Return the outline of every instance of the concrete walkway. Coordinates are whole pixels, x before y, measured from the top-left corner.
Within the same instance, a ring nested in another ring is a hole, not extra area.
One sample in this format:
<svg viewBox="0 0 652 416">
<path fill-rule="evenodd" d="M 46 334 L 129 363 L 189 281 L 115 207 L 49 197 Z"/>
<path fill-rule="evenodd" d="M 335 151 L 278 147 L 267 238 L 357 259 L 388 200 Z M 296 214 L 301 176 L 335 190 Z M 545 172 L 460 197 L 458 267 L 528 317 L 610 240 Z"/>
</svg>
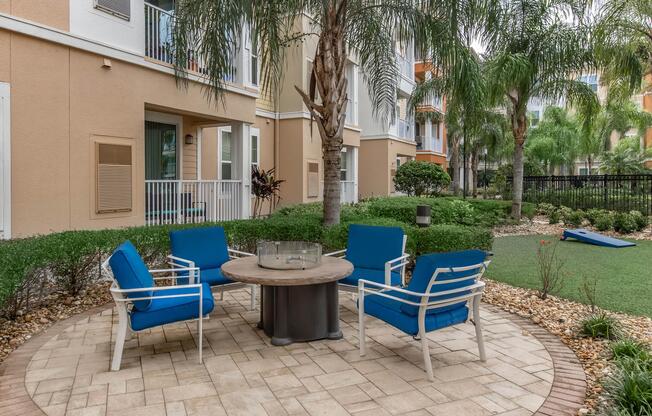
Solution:
<svg viewBox="0 0 652 416">
<path fill-rule="evenodd" d="M 0 368 L 0 416 L 42 414 L 53 416 L 104 415 L 182 416 L 207 415 L 443 415 L 450 416 L 501 415 L 571 415 L 576 413 L 584 398 L 584 375 L 573 353 L 547 332 L 519 318 L 485 305 L 482 311 L 488 359 L 486 363 L 479 362 L 472 324 L 464 324 L 429 334 L 436 382 L 428 383 L 423 368 L 419 342 L 378 320 L 368 318 L 369 354 L 361 358 L 358 351 L 357 312 L 349 294 L 341 293 L 341 326 L 345 336 L 343 340 L 299 343 L 284 347 L 271 346 L 267 337 L 255 327 L 259 314 L 247 310 L 248 292 L 228 292 L 205 323 L 204 364 L 197 363 L 195 323 L 169 325 L 139 334 L 127 343 L 121 371 L 109 372 L 109 362 L 118 319 L 112 308 L 105 307 L 59 323 L 14 352 Z"/>
</svg>

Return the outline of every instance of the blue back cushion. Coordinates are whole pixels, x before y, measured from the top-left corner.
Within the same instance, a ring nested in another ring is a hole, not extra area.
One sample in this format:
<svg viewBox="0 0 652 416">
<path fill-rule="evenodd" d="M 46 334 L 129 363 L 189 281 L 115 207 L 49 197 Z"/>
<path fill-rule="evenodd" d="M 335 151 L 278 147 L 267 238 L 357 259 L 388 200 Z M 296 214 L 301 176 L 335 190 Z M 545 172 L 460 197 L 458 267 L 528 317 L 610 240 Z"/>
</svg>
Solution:
<svg viewBox="0 0 652 416">
<path fill-rule="evenodd" d="M 487 256 L 487 252 L 480 250 L 465 250 L 456 252 L 438 253 L 423 255 L 418 258 L 410 281 L 407 287 L 408 290 L 421 293 L 426 291 L 433 274 L 437 268 L 458 267 L 470 266 L 484 262 Z M 474 284 L 476 279 L 471 279 L 447 284 L 433 284 L 430 291 L 434 295 L 439 292 L 462 288 Z M 454 272 L 440 273 L 437 277 L 436 282 L 440 282 L 453 279 L 457 279 L 473 275 L 478 273 L 479 269 L 474 269 L 462 272 Z M 404 304 L 401 308 L 403 312 L 412 315 L 418 315 L 418 306 Z M 430 301 L 434 301 L 443 300 L 463 295 L 464 292 L 437 296 L 432 296 Z M 442 309 L 452 309 L 447 305 L 446 307 L 428 310 L 428 313 L 436 313 Z M 417 302 L 421 300 L 415 295 L 412 300 Z M 449 305 L 456 307 L 462 304 L 458 305 Z"/>
<path fill-rule="evenodd" d="M 194 262 L 196 267 L 203 269 L 219 268 L 223 264 L 229 260 L 227 241 L 223 227 L 214 226 L 216 227 L 205 227 L 174 231 L 170 231 L 171 251 L 172 255 L 178 257 L 186 259 Z"/>
<path fill-rule="evenodd" d="M 151 288 L 155 286 L 154 281 L 145 264 L 133 244 L 129 241 L 124 241 L 114 252 L 109 261 L 112 272 L 121 289 Z M 140 311 L 144 311 L 148 309 L 151 303 L 151 300 L 134 301 L 134 307 Z M 152 291 L 145 291 L 129 294 L 128 297 L 135 298 L 152 296 Z"/>
<path fill-rule="evenodd" d="M 346 254 L 346 258 L 356 267 L 369 269 L 384 270 L 385 262 L 400 257 L 403 253 L 403 241 L 404 233 L 401 227 L 396 227 L 372 226 L 367 225 L 351 224 L 348 231 L 348 241 Z"/>
</svg>

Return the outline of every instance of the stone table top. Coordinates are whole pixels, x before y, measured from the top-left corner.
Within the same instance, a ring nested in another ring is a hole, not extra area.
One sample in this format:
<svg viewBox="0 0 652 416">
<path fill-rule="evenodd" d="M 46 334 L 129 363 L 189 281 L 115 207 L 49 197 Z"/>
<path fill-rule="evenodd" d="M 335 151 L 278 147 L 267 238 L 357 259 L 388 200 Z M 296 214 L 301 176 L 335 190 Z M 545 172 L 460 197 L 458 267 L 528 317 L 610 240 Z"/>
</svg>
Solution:
<svg viewBox="0 0 652 416">
<path fill-rule="evenodd" d="M 322 256 L 321 264 L 316 267 L 300 270 L 280 270 L 268 269 L 258 266 L 258 257 L 246 257 L 232 260 L 222 265 L 221 269 L 223 274 L 232 280 L 244 283 L 265 285 L 270 286 L 295 286 L 327 283 L 339 280 L 349 275 L 353 272 L 353 266 L 349 261 L 339 258 L 326 256 Z"/>
</svg>

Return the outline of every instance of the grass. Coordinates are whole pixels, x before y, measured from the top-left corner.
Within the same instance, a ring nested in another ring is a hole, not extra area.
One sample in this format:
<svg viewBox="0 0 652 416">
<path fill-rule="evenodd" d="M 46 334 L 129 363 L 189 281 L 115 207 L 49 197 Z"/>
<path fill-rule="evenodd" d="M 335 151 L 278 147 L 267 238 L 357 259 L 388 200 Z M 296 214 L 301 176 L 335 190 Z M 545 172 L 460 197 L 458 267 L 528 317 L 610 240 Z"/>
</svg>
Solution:
<svg viewBox="0 0 652 416">
<path fill-rule="evenodd" d="M 584 276 L 596 279 L 597 305 L 605 309 L 652 317 L 652 275 L 649 262 L 652 257 L 652 241 L 636 241 L 637 246 L 626 248 L 610 248 L 594 246 L 569 240 L 561 243 L 557 250 L 559 256 L 564 262 L 564 270 L 567 275 L 564 286 L 557 295 L 565 298 L 586 303 L 585 299 L 580 290 Z M 494 240 L 493 251 L 495 255 L 487 273 L 488 278 L 520 287 L 538 289 L 536 251 L 542 236 L 515 236 L 499 237 Z M 553 239 L 558 237 L 548 235 L 545 239 Z"/>
</svg>

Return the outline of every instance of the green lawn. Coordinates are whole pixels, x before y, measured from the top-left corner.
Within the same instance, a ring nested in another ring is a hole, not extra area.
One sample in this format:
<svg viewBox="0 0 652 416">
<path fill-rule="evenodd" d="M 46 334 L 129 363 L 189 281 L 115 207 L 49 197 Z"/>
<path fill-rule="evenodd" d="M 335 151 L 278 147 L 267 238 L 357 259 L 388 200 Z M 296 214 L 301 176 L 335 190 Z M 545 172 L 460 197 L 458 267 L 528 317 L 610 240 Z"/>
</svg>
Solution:
<svg viewBox="0 0 652 416">
<path fill-rule="evenodd" d="M 621 248 L 605 248 L 572 241 L 564 241 L 557 249 L 560 258 L 564 260 L 567 277 L 563 288 L 558 295 L 573 300 L 584 301 L 579 289 L 584 276 L 597 276 L 597 304 L 605 309 L 652 317 L 652 241 L 636 241 L 637 247 Z M 487 272 L 487 277 L 516 286 L 535 289 L 539 287 L 537 275 L 538 266 L 536 259 L 537 247 L 542 236 L 512 236 L 496 238 L 493 245 L 494 259 Z"/>
</svg>

